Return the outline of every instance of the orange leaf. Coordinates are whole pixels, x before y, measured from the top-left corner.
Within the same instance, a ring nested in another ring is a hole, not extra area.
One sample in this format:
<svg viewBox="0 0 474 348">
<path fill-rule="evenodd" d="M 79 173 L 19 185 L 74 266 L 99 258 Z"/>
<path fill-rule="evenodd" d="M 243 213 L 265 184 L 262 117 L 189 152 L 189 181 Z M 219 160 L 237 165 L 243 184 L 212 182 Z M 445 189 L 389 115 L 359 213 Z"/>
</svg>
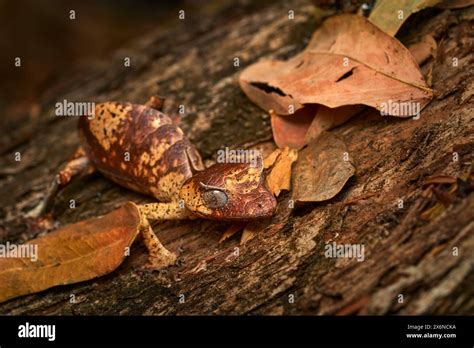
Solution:
<svg viewBox="0 0 474 348">
<path fill-rule="evenodd" d="M 297 150 L 286 147 L 286 148 L 282 150 L 278 149 L 273 152 L 268 158 L 273 158 L 275 153 L 279 153 L 279 154 L 274 161 L 271 172 L 266 176 L 267 185 L 269 189 L 275 196 L 279 196 L 282 190 L 290 190 L 291 182 L 291 177 L 292 163 L 297 160 L 298 154 Z"/>
<path fill-rule="evenodd" d="M 122 207 L 100 218 L 91 219 L 66 226 L 39 238 L 24 243 L 38 250 L 38 257 L 36 261 L 23 258 L 0 258 L 0 302 L 16 297 L 41 291 L 55 286 L 76 283 L 104 275 L 116 269 L 122 262 L 126 255 L 125 248 L 130 247 L 137 235 L 140 220 L 140 216 L 137 206 L 132 203 L 128 203 Z"/>
<path fill-rule="evenodd" d="M 309 144 L 320 135 L 323 131 L 327 131 L 332 129 L 344 123 L 364 109 L 364 106 L 360 105 L 351 105 L 343 106 L 336 108 L 329 108 L 321 105 L 318 109 L 317 113 L 309 127 L 306 133 L 304 140 L 304 144 Z"/>
<path fill-rule="evenodd" d="M 272 131 L 274 140 L 279 148 L 289 147 L 291 148 L 300 149 L 306 144 L 317 138 L 322 132 L 330 130 L 344 123 L 364 110 L 365 106 L 361 105 L 349 105 L 336 108 L 331 108 L 320 105 L 307 105 L 292 115 L 284 116 L 280 116 L 270 109 Z"/>
<path fill-rule="evenodd" d="M 270 109 L 272 131 L 273 133 L 273 139 L 279 148 L 283 148 L 288 147 L 298 149 L 304 146 L 304 141 L 306 133 L 312 122 L 318 109 L 318 106 L 311 105 L 311 106 L 306 107 L 299 110 L 292 115 L 288 116 L 280 116 Z"/>
<path fill-rule="evenodd" d="M 264 160 L 263 165 L 265 169 L 268 169 L 272 167 L 280 156 L 281 154 L 281 150 L 279 149 L 275 149 L 274 151 L 267 156 Z"/>
</svg>

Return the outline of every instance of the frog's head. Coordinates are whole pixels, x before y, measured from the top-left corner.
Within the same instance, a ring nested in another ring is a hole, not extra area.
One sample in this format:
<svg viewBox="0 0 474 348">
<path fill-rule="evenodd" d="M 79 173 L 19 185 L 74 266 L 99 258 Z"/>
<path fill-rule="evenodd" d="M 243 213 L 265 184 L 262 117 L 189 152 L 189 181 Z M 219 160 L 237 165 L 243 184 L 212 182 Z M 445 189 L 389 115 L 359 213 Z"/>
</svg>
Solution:
<svg viewBox="0 0 474 348">
<path fill-rule="evenodd" d="M 195 214 L 204 218 L 222 220 L 248 220 L 272 216 L 276 207 L 276 199 L 266 186 L 261 157 L 254 163 L 218 163 L 204 170 L 197 173 L 183 184 L 179 194 L 184 201 L 186 208 Z"/>
</svg>

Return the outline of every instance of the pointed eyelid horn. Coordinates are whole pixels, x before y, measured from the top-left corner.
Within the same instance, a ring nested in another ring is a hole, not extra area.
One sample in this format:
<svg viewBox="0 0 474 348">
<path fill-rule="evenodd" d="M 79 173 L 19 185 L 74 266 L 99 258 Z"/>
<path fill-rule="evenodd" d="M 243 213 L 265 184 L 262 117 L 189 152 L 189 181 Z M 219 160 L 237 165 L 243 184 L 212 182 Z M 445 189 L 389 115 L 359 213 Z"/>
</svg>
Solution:
<svg viewBox="0 0 474 348">
<path fill-rule="evenodd" d="M 200 187 L 201 187 L 205 189 L 213 189 L 223 191 L 225 191 L 225 189 L 221 187 L 213 186 L 204 184 L 203 182 L 199 182 Z"/>
</svg>

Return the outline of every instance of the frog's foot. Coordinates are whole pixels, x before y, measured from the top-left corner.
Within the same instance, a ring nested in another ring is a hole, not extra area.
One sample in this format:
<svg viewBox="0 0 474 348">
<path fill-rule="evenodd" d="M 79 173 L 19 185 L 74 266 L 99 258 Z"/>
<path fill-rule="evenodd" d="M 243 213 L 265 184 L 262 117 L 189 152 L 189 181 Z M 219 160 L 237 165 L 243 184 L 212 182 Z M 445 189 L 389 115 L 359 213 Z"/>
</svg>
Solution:
<svg viewBox="0 0 474 348">
<path fill-rule="evenodd" d="M 143 238 L 143 241 L 147 249 L 149 254 L 147 263 L 140 269 L 147 270 L 156 270 L 161 269 L 174 264 L 176 260 L 176 255 L 172 252 L 165 248 L 153 231 L 151 226 L 146 218 L 142 218 L 140 229 L 140 232 Z"/>
</svg>

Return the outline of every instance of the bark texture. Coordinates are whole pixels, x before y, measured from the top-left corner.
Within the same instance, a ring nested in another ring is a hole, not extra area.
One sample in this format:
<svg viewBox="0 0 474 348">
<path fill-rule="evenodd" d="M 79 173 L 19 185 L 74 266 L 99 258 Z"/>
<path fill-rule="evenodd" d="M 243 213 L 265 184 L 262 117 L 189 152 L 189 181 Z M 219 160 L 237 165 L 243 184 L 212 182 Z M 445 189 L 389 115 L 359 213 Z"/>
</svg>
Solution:
<svg viewBox="0 0 474 348">
<path fill-rule="evenodd" d="M 241 247 L 237 236 L 219 245 L 219 237 L 228 224 L 203 220 L 155 224 L 154 228 L 164 244 L 179 255 L 179 264 L 159 272 L 140 272 L 136 268 L 146 261 L 146 252 L 139 240 L 135 243 L 130 257 L 114 272 L 104 277 L 79 284 L 55 288 L 0 304 L 0 314 L 134 314 L 157 315 L 212 314 L 474 314 L 474 193 L 468 188 L 456 191 L 452 204 L 432 219 L 424 220 L 419 215 L 436 203 L 436 196 L 426 194 L 425 178 L 438 174 L 459 176 L 471 167 L 474 155 L 473 95 L 474 85 L 472 65 L 474 46 L 472 24 L 474 7 L 456 10 L 430 10 L 411 19 L 402 27 L 401 38 L 405 44 L 416 41 L 430 33 L 438 43 L 437 55 L 422 67 L 431 79 L 437 96 L 424 110 L 419 120 L 384 117 L 368 113 L 337 128 L 333 132 L 345 140 L 356 167 L 356 174 L 335 198 L 325 203 L 304 205 L 291 212 L 287 207 L 288 193 L 280 197 L 278 211 L 269 227 Z M 193 18 L 192 11 L 187 13 L 187 20 L 170 29 L 148 33 L 125 49 L 117 51 L 108 63 L 80 69 L 53 84 L 46 90 L 37 107 L 15 118 L 9 117 L 0 144 L 0 241 L 21 242 L 46 232 L 30 227 L 24 215 L 40 198 L 58 170 L 77 148 L 76 118 L 54 117 L 54 104 L 65 99 L 72 101 L 99 101 L 120 100 L 143 103 L 153 94 L 167 96 L 164 112 L 177 115 L 179 105 L 185 105 L 186 113 L 181 119 L 181 126 L 205 158 L 211 158 L 219 148 L 258 142 L 268 142 L 271 136 L 268 116 L 249 101 L 239 88 L 237 78 L 241 69 L 263 57 L 287 58 L 302 50 L 319 22 L 311 2 L 295 0 L 276 3 L 243 4 L 238 10 L 226 8 Z M 59 224 L 63 225 L 107 213 L 127 201 L 152 202 L 150 198 L 129 192 L 95 173 L 74 180 L 57 197 L 53 212 Z M 326 243 L 364 243 L 365 261 L 326 258 L 324 254 Z M 77 209 L 69 209 L 69 199 L 76 199 Z M 124 67 L 124 57 L 131 57 L 131 67 Z M 15 152 L 21 152 L 22 162 L 14 162 Z M 288 20 L 288 10 L 295 10 L 295 19 Z M 234 57 L 240 58 L 240 67 L 234 67 Z M 76 303 L 70 303 L 70 294 L 75 294 Z M 457 58 L 458 66 L 453 68 L 453 58 Z"/>
</svg>

